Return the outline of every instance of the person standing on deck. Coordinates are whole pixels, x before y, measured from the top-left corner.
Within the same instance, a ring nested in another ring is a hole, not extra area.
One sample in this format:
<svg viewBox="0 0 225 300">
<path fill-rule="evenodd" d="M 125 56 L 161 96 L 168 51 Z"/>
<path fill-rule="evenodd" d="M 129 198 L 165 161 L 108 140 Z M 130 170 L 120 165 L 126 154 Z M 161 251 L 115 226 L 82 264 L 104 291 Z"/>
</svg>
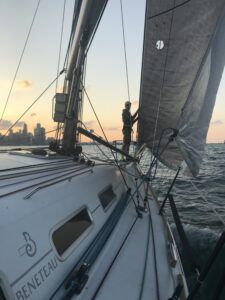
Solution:
<svg viewBox="0 0 225 300">
<path fill-rule="evenodd" d="M 123 144 L 122 149 L 125 153 L 129 154 L 129 149 L 131 141 L 131 136 L 132 128 L 133 124 L 137 121 L 138 117 L 137 115 L 138 113 L 138 109 L 132 117 L 130 110 L 131 106 L 131 102 L 127 101 L 125 103 L 125 107 L 122 112 L 123 130 L 122 128 L 123 136 Z"/>
</svg>

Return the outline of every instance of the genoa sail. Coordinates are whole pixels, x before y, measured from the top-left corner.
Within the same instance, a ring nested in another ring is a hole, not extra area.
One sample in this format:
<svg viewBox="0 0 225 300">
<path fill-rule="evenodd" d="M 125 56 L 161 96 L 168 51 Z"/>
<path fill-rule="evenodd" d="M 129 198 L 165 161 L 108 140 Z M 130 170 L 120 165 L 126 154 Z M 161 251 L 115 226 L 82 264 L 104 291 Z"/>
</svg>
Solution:
<svg viewBox="0 0 225 300">
<path fill-rule="evenodd" d="M 193 175 L 198 175 L 202 154 L 219 84 L 221 79 L 225 62 L 225 34 L 225 0 L 194 0 L 178 1 L 174 0 L 166 1 L 151 0 L 147 1 L 145 27 L 142 70 L 138 131 L 139 144 L 146 144 L 157 157 L 167 166 L 176 169 L 184 159 Z M 175 133 L 176 137 L 171 140 L 171 135 Z"/>
</svg>

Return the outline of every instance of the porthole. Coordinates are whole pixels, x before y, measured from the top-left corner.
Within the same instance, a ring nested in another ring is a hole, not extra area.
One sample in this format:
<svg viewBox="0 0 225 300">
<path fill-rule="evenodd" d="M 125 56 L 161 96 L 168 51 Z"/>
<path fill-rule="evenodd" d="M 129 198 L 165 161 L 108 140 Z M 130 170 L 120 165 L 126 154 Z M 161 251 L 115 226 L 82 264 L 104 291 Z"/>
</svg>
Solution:
<svg viewBox="0 0 225 300">
<path fill-rule="evenodd" d="M 112 185 L 110 185 L 106 187 L 103 191 L 98 194 L 100 195 L 98 195 L 102 206 L 104 210 L 107 210 L 111 204 L 114 199 L 116 198 L 116 194 L 114 193 Z"/>
<path fill-rule="evenodd" d="M 64 254 L 75 242 L 79 240 L 92 225 L 93 223 L 90 214 L 86 208 L 81 209 L 81 210 L 71 217 L 55 230 L 53 231 L 52 236 L 52 240 L 55 247 L 59 256 L 64 256 Z"/>
</svg>

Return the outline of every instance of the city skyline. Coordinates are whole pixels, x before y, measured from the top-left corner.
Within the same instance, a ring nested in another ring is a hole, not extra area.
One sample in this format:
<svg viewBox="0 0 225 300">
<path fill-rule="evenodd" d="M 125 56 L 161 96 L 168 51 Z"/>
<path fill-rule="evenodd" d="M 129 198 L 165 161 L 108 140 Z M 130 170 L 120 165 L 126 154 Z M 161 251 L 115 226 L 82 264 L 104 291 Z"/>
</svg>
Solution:
<svg viewBox="0 0 225 300">
<path fill-rule="evenodd" d="M 45 145 L 49 144 L 52 140 L 52 138 L 46 138 L 46 131 L 44 127 L 42 127 L 40 123 L 37 123 L 32 133 L 28 131 L 28 125 L 25 123 L 23 123 L 23 129 L 19 129 L 18 131 L 13 131 L 13 129 L 9 129 L 9 133 L 6 137 L 0 133 L 0 146 L 21 146 L 21 145 L 25 146 L 30 145 L 28 146 L 39 145 Z"/>
<path fill-rule="evenodd" d="M 122 124 L 121 113 L 125 102 L 128 98 L 127 92 L 120 10 L 120 1 L 109 1 L 95 37 L 88 53 L 87 70 L 85 81 L 86 88 L 109 140 L 122 139 Z M 24 111 L 43 91 L 46 87 L 56 76 L 58 60 L 63 3 L 50 0 L 45 3 L 41 2 L 21 64 L 2 120 L 0 124 L 0 131 L 3 135 L 7 130 Z M 34 0 L 27 1 L 21 0 L 19 4 L 11 1 L 4 4 L 4 8 L 0 13 L 0 33 L 2 37 L 2 43 L 0 59 L 1 68 L 0 79 L 0 114 L 3 110 L 11 87 L 13 77 L 15 73 L 33 15 L 38 1 Z M 138 106 L 141 66 L 142 47 L 145 4 L 145 0 L 136 1 L 124 2 L 124 22 L 125 26 L 130 94 L 130 99 L 133 104 L 132 113 L 136 110 Z M 33 130 L 39 121 L 48 132 L 54 130 L 57 124 L 52 121 L 52 100 L 56 91 L 62 91 L 63 77 L 59 79 L 57 86 L 55 82 L 51 87 L 19 122 L 14 130 L 19 130 L 23 121 Z M 217 99 L 207 138 L 207 142 L 223 142 L 225 138 L 225 107 L 224 103 L 225 95 L 225 74 L 223 76 L 217 96 Z M 62 49 L 60 63 L 60 69 L 62 69 L 70 33 L 74 0 L 67 0 Z M 86 98 L 84 98 L 84 123 L 98 134 L 102 135 L 93 113 L 90 108 Z M 54 136 L 54 132 L 47 136 Z"/>
</svg>

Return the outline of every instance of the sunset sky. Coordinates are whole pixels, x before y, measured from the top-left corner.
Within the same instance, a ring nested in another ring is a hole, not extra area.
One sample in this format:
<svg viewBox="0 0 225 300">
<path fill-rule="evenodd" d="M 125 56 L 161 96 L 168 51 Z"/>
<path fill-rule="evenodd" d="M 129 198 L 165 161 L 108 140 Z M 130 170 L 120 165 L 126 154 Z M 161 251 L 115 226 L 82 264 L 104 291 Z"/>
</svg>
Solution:
<svg viewBox="0 0 225 300">
<path fill-rule="evenodd" d="M 121 21 L 119 0 L 111 0 L 108 4 L 104 15 L 88 55 L 86 80 L 85 81 L 87 91 L 92 101 L 108 137 L 110 139 L 122 139 L 121 128 L 121 111 L 127 98 L 127 93 L 124 58 Z M 42 92 L 52 80 L 56 77 L 63 6 L 64 0 L 41 0 L 40 5 L 26 49 L 18 73 L 0 128 L 2 134 Z M 0 56 L 0 116 L 3 110 L 20 57 L 38 0 L 6 0 L 0 2 L 0 35 L 1 39 Z M 124 0 L 124 15 L 131 100 L 133 104 L 132 111 L 137 110 L 139 94 L 142 46 L 145 0 Z M 26 122 L 29 130 L 33 132 L 34 125 L 38 122 L 48 130 L 55 129 L 55 124 L 52 120 L 52 99 L 54 95 L 56 86 L 54 85 L 22 119 L 19 126 Z M 224 75 L 218 92 L 217 99 L 208 135 L 207 142 L 222 142 L 225 138 L 225 75 Z M 69 37 L 73 10 L 74 0 L 66 0 L 66 16 L 64 30 L 61 63 L 62 68 Z M 84 107 L 84 121 L 89 128 L 94 129 L 96 133 L 101 134 L 89 105 L 85 98 Z M 62 79 L 58 84 L 58 89 L 62 88 Z M 15 131 L 21 128 L 17 127 Z"/>
</svg>

